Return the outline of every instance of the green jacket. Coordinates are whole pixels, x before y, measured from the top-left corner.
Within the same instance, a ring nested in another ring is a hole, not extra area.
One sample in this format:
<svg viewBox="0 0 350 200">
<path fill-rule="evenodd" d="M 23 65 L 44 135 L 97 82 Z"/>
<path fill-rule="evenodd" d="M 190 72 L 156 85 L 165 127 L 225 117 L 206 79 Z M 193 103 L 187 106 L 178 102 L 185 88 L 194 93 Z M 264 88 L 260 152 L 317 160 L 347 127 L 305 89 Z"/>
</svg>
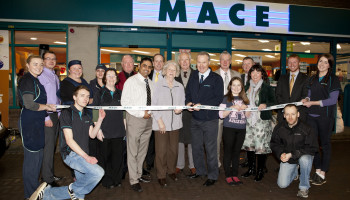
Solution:
<svg viewBox="0 0 350 200">
<path fill-rule="evenodd" d="M 272 87 L 268 84 L 264 82 L 263 83 L 259 92 L 259 99 L 258 106 L 261 104 L 266 104 L 267 106 L 267 107 L 275 105 L 276 100 L 275 99 L 275 95 Z M 270 120 L 272 117 L 272 111 L 270 110 L 266 111 L 262 111 L 260 117 L 263 120 Z M 250 86 L 250 84 L 248 81 L 245 87 L 245 89 L 246 92 L 247 94 Z"/>
</svg>

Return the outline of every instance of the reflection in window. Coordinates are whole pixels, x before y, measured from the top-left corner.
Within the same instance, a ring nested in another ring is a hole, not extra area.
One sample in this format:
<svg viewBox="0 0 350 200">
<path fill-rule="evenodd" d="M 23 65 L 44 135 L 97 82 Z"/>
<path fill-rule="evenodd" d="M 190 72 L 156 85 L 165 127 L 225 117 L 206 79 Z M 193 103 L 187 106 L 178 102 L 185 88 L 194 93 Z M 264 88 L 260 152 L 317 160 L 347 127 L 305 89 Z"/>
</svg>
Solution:
<svg viewBox="0 0 350 200">
<path fill-rule="evenodd" d="M 66 32 L 54 32 L 36 31 L 16 31 L 15 34 L 15 43 L 18 44 L 39 44 L 58 45 L 65 45 L 66 43 Z"/>
<path fill-rule="evenodd" d="M 276 40 L 260 39 L 248 39 L 236 38 L 232 38 L 232 50 L 239 49 L 249 50 L 270 51 L 280 51 L 280 41 Z"/>
<path fill-rule="evenodd" d="M 314 53 L 329 53 L 330 51 L 330 43 L 324 42 L 319 42 L 301 41 L 287 41 L 287 52 L 295 52 Z"/>
</svg>

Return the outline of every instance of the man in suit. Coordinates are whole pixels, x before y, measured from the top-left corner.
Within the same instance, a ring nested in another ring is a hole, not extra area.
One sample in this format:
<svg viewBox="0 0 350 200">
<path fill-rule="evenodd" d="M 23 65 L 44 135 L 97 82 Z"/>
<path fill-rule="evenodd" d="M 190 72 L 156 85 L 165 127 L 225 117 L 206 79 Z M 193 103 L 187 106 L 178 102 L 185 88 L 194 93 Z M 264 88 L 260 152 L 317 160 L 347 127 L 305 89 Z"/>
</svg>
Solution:
<svg viewBox="0 0 350 200">
<path fill-rule="evenodd" d="M 215 106 L 219 106 L 223 99 L 223 81 L 220 75 L 213 72 L 209 69 L 210 55 L 206 52 L 200 52 L 197 56 L 197 67 L 198 71 L 194 71 L 191 75 L 186 88 L 186 106 L 194 106 L 188 111 L 193 111 L 191 128 L 192 138 L 193 157 L 196 170 L 196 174 L 190 178 L 195 178 L 207 176 L 208 180 L 202 185 L 207 186 L 211 186 L 217 181 L 219 173 L 218 167 L 217 150 L 218 117 L 218 111 L 212 110 L 201 110 L 196 106 L 204 105 Z M 204 145 L 206 152 L 206 162 L 204 156 Z M 207 163 L 207 168 L 204 164 Z"/>
<path fill-rule="evenodd" d="M 255 64 L 254 60 L 250 57 L 245 57 L 243 60 L 242 64 L 242 68 L 244 72 L 245 73 L 241 74 L 242 82 L 243 80 L 244 85 L 246 85 L 248 78 L 248 73 L 251 67 Z"/>
<path fill-rule="evenodd" d="M 149 78 L 155 83 L 156 83 L 160 80 L 163 79 L 162 71 L 164 64 L 164 60 L 165 62 L 163 55 L 159 54 L 155 54 L 153 58 L 153 69 L 149 75 Z M 150 170 L 154 167 L 155 151 L 155 141 L 154 132 L 153 130 L 150 138 L 149 145 L 147 153 L 145 160 L 146 164 L 146 169 L 148 169 L 143 171 L 144 176 L 145 175 L 149 175 L 149 173 L 147 170 Z"/>
<path fill-rule="evenodd" d="M 178 158 L 176 168 L 176 173 L 179 173 L 184 169 L 185 165 L 185 145 L 187 145 L 188 159 L 188 163 L 190 170 L 191 174 L 188 176 L 190 177 L 196 174 L 196 170 L 194 166 L 193 158 L 192 153 L 191 128 L 192 112 L 191 112 L 187 110 L 183 110 L 182 117 L 183 126 L 180 130 L 179 137 Z M 179 55 L 178 60 L 181 69 L 180 70 L 180 75 L 174 79 L 184 85 L 185 90 L 190 76 L 193 71 L 190 66 L 191 66 L 191 54 L 189 53 L 184 52 Z"/>
<path fill-rule="evenodd" d="M 278 104 L 282 104 L 294 102 L 298 102 L 307 97 L 308 90 L 307 89 L 307 83 L 308 77 L 305 73 L 300 73 L 299 68 L 300 58 L 297 54 L 293 54 L 288 57 L 288 67 L 290 71 L 286 74 L 280 76 L 277 86 L 276 91 L 276 99 Z M 300 114 L 300 120 L 305 121 L 306 119 L 306 107 L 302 106 L 298 106 L 298 110 Z M 278 124 L 284 120 L 282 112 L 282 108 L 278 112 L 278 118 L 277 116 Z"/>
<path fill-rule="evenodd" d="M 123 90 L 123 87 L 126 80 L 130 77 L 135 74 L 134 69 L 134 60 L 132 56 L 130 55 L 125 55 L 122 57 L 122 61 L 121 63 L 123 71 L 118 74 L 118 78 L 119 82 L 118 81 L 117 87 L 118 89 Z"/>
<path fill-rule="evenodd" d="M 240 73 L 234 70 L 230 69 L 230 67 L 232 60 L 231 54 L 226 51 L 223 51 L 220 55 L 220 68 L 214 72 L 216 73 L 222 77 L 224 85 L 224 94 L 225 96 L 227 92 L 227 88 L 230 81 L 233 77 L 240 77 L 241 75 Z M 218 131 L 217 144 L 217 149 L 218 165 L 219 169 L 221 165 L 220 158 L 220 150 L 222 138 L 223 124 L 223 120 L 221 119 L 219 119 Z"/>
</svg>

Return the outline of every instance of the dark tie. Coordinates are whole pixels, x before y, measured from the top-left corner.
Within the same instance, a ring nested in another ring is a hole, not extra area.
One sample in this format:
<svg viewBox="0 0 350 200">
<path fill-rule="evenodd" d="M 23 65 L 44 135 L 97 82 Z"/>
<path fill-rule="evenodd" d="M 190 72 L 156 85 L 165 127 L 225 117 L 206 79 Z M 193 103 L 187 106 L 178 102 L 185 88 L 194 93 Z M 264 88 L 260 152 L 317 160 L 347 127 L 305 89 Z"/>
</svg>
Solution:
<svg viewBox="0 0 350 200">
<path fill-rule="evenodd" d="M 201 75 L 200 84 L 202 84 L 204 80 L 204 75 Z"/>
<path fill-rule="evenodd" d="M 147 104 L 145 105 L 150 106 L 151 104 L 151 91 L 149 86 L 148 79 L 144 79 L 146 83 L 147 98 Z"/>
<path fill-rule="evenodd" d="M 187 78 L 187 72 L 184 72 L 184 78 Z"/>
</svg>

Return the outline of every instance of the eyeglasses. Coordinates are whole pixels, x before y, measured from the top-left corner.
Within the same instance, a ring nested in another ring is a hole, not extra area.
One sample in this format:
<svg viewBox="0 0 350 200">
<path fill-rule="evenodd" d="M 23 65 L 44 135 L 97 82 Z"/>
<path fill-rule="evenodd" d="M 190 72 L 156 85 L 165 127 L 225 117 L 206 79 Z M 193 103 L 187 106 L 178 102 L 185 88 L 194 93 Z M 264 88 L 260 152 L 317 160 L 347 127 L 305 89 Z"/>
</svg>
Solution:
<svg viewBox="0 0 350 200">
<path fill-rule="evenodd" d="M 50 62 L 50 60 L 54 61 L 58 60 L 56 58 L 52 58 L 46 57 L 48 58 L 44 58 L 44 60 L 49 60 Z"/>
</svg>

